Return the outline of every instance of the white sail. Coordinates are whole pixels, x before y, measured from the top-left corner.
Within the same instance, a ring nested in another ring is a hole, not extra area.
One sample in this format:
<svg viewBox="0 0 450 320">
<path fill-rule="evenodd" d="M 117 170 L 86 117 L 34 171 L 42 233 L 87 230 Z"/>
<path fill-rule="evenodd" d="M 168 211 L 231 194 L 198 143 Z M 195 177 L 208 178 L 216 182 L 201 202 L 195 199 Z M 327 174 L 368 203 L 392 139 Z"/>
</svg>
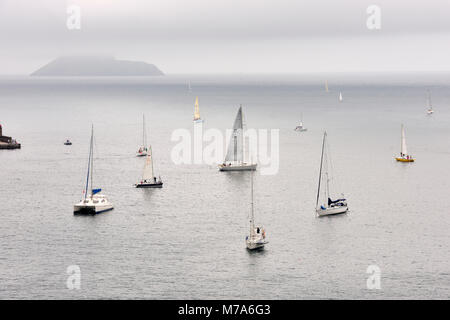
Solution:
<svg viewBox="0 0 450 320">
<path fill-rule="evenodd" d="M 329 92 L 328 83 L 328 81 L 326 81 L 325 84 L 325 88 L 326 92 Z"/>
<path fill-rule="evenodd" d="M 401 129 L 401 155 L 403 156 L 408 154 L 407 151 L 406 140 L 404 127 L 402 124 Z"/>
<path fill-rule="evenodd" d="M 243 130 L 243 121 L 242 106 L 240 106 L 236 116 L 228 148 L 225 160 L 225 162 L 243 162 L 244 147 Z"/>
<path fill-rule="evenodd" d="M 153 163 L 151 147 L 149 148 L 149 152 L 146 158 L 146 161 L 144 167 L 142 179 L 145 180 L 152 180 L 154 176 L 153 173 Z"/>
<path fill-rule="evenodd" d="M 200 118 L 199 106 L 198 97 L 196 97 L 195 103 L 194 116 L 194 120 L 199 120 Z"/>
<path fill-rule="evenodd" d="M 340 91 L 339 97 L 339 101 L 342 102 L 343 100 L 342 94 Z"/>
</svg>

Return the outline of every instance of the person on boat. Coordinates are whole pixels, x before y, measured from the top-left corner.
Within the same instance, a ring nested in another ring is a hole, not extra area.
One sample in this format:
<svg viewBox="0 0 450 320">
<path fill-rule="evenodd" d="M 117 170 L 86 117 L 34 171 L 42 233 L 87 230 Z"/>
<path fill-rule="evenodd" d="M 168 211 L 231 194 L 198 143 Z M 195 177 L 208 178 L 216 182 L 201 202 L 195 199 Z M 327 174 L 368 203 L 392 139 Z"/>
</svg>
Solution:
<svg viewBox="0 0 450 320">
<path fill-rule="evenodd" d="M 154 177 L 154 183 L 156 183 L 156 177 Z"/>
<path fill-rule="evenodd" d="M 260 228 L 258 226 L 257 228 L 257 232 L 259 235 L 260 231 Z"/>
</svg>

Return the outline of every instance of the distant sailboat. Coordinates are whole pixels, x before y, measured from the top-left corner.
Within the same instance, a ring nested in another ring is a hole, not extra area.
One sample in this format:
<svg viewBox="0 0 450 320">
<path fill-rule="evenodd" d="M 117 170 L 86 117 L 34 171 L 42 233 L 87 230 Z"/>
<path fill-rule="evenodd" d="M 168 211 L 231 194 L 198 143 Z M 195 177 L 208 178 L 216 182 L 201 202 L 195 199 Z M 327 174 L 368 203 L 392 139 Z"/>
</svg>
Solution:
<svg viewBox="0 0 450 320">
<path fill-rule="evenodd" d="M 401 146 L 400 157 L 396 157 L 396 160 L 400 162 L 414 162 L 415 160 L 410 154 L 409 156 L 407 150 L 406 141 L 405 132 L 403 124 L 401 126 Z"/>
<path fill-rule="evenodd" d="M 348 207 L 345 199 L 341 198 L 334 200 L 331 199 L 329 181 L 330 183 L 329 174 L 329 163 L 331 160 L 326 152 L 326 139 L 328 133 L 324 132 L 322 147 L 321 161 L 320 164 L 319 179 L 317 195 L 316 204 L 316 213 L 320 216 L 332 215 L 337 214 L 344 213 L 348 211 Z"/>
<path fill-rule="evenodd" d="M 138 157 L 146 156 L 148 151 L 147 146 L 147 140 L 145 122 L 145 115 L 143 115 L 143 133 L 142 131 L 143 142 L 141 146 L 139 148 L 136 154 Z"/>
<path fill-rule="evenodd" d="M 303 126 L 303 117 L 301 114 L 301 120 L 299 124 L 299 125 L 296 126 L 295 131 L 300 132 L 308 131 L 306 130 L 308 129 Z"/>
<path fill-rule="evenodd" d="M 339 102 L 343 102 L 343 98 L 342 93 L 341 91 L 339 94 Z"/>
<path fill-rule="evenodd" d="M 265 229 L 261 226 L 255 226 L 254 217 L 254 203 L 253 172 L 251 172 L 251 207 L 250 226 L 250 230 L 249 234 L 246 238 L 246 243 L 247 249 L 252 250 L 260 249 L 264 248 L 264 245 L 268 243 L 265 239 L 266 234 L 265 233 Z"/>
<path fill-rule="evenodd" d="M 93 184 L 93 165 L 94 161 L 93 152 L 93 139 L 94 135 L 92 126 L 91 132 L 90 147 L 89 153 L 87 174 L 85 190 L 84 191 L 84 198 L 79 203 L 74 205 L 74 214 L 96 214 L 108 211 L 113 209 L 113 205 L 110 203 L 105 195 L 98 194 L 103 190 L 101 189 L 94 189 Z M 90 194 L 88 195 L 89 190 Z"/>
<path fill-rule="evenodd" d="M 151 145 L 149 148 L 149 152 L 146 159 L 146 163 L 145 163 L 142 177 L 141 181 L 134 186 L 137 188 L 161 188 L 163 185 L 163 183 L 160 176 L 158 179 L 154 176 L 153 161 L 152 150 Z"/>
<path fill-rule="evenodd" d="M 329 92 L 328 83 L 328 81 L 326 81 L 325 84 L 325 91 L 328 92 Z"/>
<path fill-rule="evenodd" d="M 235 119 L 234 123 L 233 130 L 225 159 L 223 164 L 219 165 L 219 171 L 235 171 L 256 170 L 257 164 L 255 163 L 246 163 L 244 158 L 246 154 L 246 146 L 244 136 L 244 124 L 243 117 L 242 106 L 240 106 Z"/>
<path fill-rule="evenodd" d="M 199 123 L 203 122 L 203 121 L 200 116 L 199 108 L 198 97 L 196 97 L 194 109 L 194 121 L 195 123 Z"/>
<path fill-rule="evenodd" d="M 434 111 L 432 107 L 431 100 L 431 95 L 429 91 L 428 90 L 427 101 L 427 114 L 430 115 L 434 113 Z"/>
</svg>

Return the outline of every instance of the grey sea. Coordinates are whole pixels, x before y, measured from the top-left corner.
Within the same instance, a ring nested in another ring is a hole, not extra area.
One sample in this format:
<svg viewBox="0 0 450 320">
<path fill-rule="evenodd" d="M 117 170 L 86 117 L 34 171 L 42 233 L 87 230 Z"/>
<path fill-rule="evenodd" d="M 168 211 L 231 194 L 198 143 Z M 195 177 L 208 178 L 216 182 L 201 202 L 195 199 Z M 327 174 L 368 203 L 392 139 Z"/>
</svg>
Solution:
<svg viewBox="0 0 450 320">
<path fill-rule="evenodd" d="M 176 76 L 129 78 L 60 78 L 0 77 L 0 122 L 3 126 L 3 134 L 17 139 L 23 145 L 21 150 L 0 150 L 0 299 L 395 299 L 450 299 L 450 169 L 450 74 L 361 74 Z M 223 131 L 232 127 L 238 106 L 242 104 L 248 129 L 279 129 L 279 170 L 273 175 L 255 174 L 255 220 L 265 226 L 269 243 L 263 252 L 249 253 L 245 247 L 250 207 L 250 176 L 248 172 L 220 173 L 214 164 L 174 164 L 170 154 L 177 143 L 170 138 L 176 129 L 193 130 L 194 96 L 198 96 L 205 129 L 214 128 Z M 345 215 L 321 218 L 314 216 L 323 130 L 327 131 L 334 172 L 333 178 L 348 201 L 350 211 Z M 97 216 L 73 216 L 73 205 L 81 199 L 85 181 L 91 123 L 95 130 L 94 185 L 101 188 L 114 204 L 114 210 Z M 163 189 L 147 190 L 132 188 L 140 178 L 145 160 L 134 155 L 142 139 L 142 116 L 145 112 L 149 139 L 153 149 L 155 171 L 164 181 Z M 405 124 L 408 150 L 416 159 L 416 163 L 397 163 L 394 158 L 400 151 L 400 125 Z M 73 266 L 80 267 L 80 289 L 68 289 Z M 426 115 L 426 90 L 431 92 L 434 115 Z M 301 118 L 309 131 L 300 133 L 293 130 Z M 371 280 L 375 275 L 379 281 L 379 289 L 374 289 Z M 67 137 L 74 143 L 70 147 L 62 145 Z M 345 101 L 337 102 L 340 91 Z M 376 275 L 367 272 L 378 268 Z M 330 91 L 325 93 L 325 80 Z"/>
</svg>

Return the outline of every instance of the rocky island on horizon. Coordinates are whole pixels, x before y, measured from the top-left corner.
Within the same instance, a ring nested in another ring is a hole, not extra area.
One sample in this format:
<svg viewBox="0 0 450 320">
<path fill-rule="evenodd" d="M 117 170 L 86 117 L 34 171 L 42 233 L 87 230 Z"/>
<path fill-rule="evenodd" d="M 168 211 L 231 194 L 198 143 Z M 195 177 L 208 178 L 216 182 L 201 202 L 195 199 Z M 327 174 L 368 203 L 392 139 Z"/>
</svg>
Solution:
<svg viewBox="0 0 450 320">
<path fill-rule="evenodd" d="M 140 61 L 118 60 L 111 56 L 64 56 L 55 59 L 29 75 L 34 76 L 160 76 L 165 74 L 161 71 L 155 65 Z"/>
</svg>

